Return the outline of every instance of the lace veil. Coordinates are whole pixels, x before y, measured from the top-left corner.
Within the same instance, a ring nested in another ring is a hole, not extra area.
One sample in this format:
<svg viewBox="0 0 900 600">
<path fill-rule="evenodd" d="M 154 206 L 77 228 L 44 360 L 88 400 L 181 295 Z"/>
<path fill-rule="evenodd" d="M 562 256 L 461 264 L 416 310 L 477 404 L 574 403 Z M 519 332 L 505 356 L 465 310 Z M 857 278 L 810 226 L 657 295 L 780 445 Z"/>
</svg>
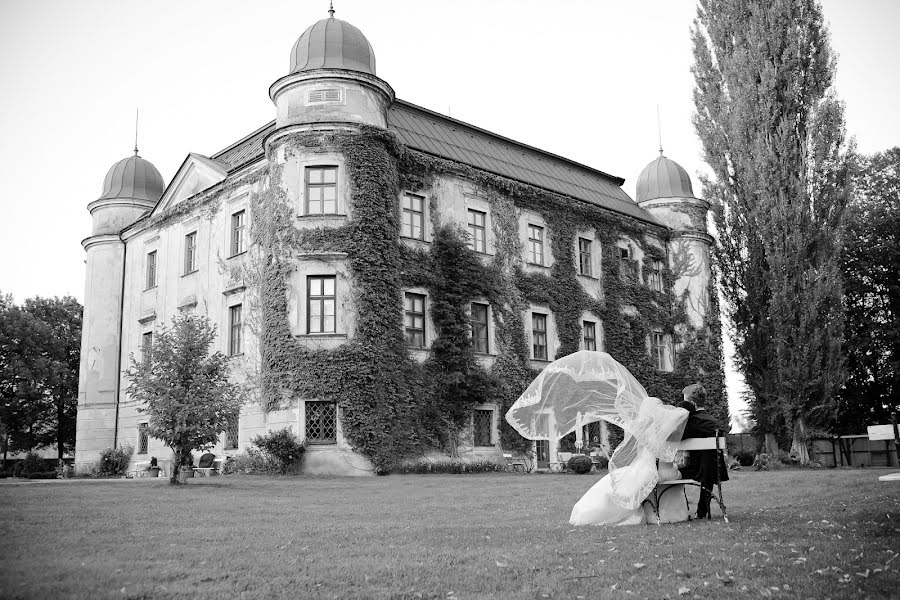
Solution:
<svg viewBox="0 0 900 600">
<path fill-rule="evenodd" d="M 663 404 L 659 399 L 650 397 L 628 370 L 609 355 L 603 352 L 581 351 L 562 358 L 548 365 L 506 413 L 506 421 L 525 438 L 535 440 L 557 440 L 575 430 L 577 448 L 583 447 L 582 428 L 588 423 L 603 420 L 624 429 L 625 437 L 612 455 L 609 466 L 614 502 L 623 508 L 636 509 L 652 490 L 658 479 L 655 459 L 670 462 L 674 460 L 688 415 L 686 410 Z"/>
</svg>

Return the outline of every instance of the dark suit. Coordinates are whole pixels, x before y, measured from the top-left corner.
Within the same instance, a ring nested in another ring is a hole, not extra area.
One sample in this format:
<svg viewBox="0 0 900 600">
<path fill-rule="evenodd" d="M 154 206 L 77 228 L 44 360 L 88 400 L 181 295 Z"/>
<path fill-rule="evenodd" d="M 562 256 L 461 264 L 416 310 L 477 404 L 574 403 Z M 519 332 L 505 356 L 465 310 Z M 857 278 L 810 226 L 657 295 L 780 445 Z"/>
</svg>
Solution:
<svg viewBox="0 0 900 600">
<path fill-rule="evenodd" d="M 692 479 L 701 483 L 701 490 L 697 514 L 698 518 L 703 518 L 709 515 L 712 488 L 719 481 L 729 480 L 726 463 L 719 455 L 717 450 L 702 450 L 698 451 L 690 451 L 687 464 L 681 471 L 682 478 Z M 713 437 L 718 429 L 723 436 L 723 428 L 712 416 L 703 409 L 698 409 L 689 415 L 682 439 L 693 438 Z M 716 472 L 718 468 L 718 479 Z"/>
</svg>

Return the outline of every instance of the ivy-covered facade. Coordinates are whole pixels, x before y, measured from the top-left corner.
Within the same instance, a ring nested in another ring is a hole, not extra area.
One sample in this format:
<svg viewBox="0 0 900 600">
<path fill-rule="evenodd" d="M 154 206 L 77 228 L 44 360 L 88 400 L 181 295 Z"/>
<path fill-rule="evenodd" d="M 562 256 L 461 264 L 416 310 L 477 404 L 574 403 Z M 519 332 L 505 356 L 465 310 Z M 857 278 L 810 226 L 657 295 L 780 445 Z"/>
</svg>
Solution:
<svg viewBox="0 0 900 600">
<path fill-rule="evenodd" d="M 253 400 L 214 451 L 219 455 L 243 451 L 255 434 L 288 426 L 309 442 L 306 465 L 308 472 L 350 474 L 386 473 L 401 460 L 434 452 L 466 456 L 534 452 L 540 466 L 551 466 L 568 441 L 533 444 L 510 430 L 502 416 L 536 374 L 552 360 L 582 349 L 606 351 L 626 366 L 651 394 L 673 403 L 687 384 L 702 381 L 710 395 L 710 410 L 727 423 L 718 313 L 706 226 L 707 203 L 694 197 L 685 171 L 663 156 L 649 165 L 639 183 L 636 203 L 621 189 L 624 180 L 396 99 L 390 86 L 376 76 L 371 46 L 359 30 L 332 17 L 312 25 L 294 45 L 290 72 L 270 87 L 277 119 L 211 157 L 191 154 L 173 180 L 141 216 L 132 211 L 105 243 L 121 249 L 122 279 L 88 288 L 87 302 L 120 303 L 118 333 L 109 322 L 85 331 L 85 345 L 117 345 L 116 358 L 139 352 L 157 326 L 179 310 L 203 311 L 219 324 L 221 350 L 233 357 L 234 376 L 251 387 Z M 112 436 L 112 445 L 130 444 L 152 454 L 155 441 L 141 438 L 141 414 L 124 395 L 124 384 L 101 401 L 90 389 L 91 366 L 82 366 L 77 463 L 87 464 L 96 448 Z M 615 444 L 615 433 L 593 428 L 599 445 Z"/>
</svg>

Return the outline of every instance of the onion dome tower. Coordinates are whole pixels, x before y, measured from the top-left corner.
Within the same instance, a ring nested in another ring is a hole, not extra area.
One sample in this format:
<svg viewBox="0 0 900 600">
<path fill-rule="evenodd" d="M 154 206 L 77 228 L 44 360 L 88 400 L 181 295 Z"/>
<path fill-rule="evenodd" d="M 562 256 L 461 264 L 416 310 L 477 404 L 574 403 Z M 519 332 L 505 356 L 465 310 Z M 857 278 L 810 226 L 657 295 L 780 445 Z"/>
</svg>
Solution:
<svg viewBox="0 0 900 600">
<path fill-rule="evenodd" d="M 360 30 L 347 22 L 334 18 L 334 9 L 330 8 L 328 17 L 313 24 L 298 38 L 291 52 L 289 73 L 272 84 L 268 94 L 277 107 L 276 130 L 295 125 L 307 125 L 315 123 L 351 123 L 372 125 L 383 128 L 387 127 L 387 111 L 395 97 L 393 89 L 376 75 L 376 62 L 372 46 Z"/>
<path fill-rule="evenodd" d="M 164 191 L 163 177 L 152 164 L 139 156 L 136 147 L 134 155 L 116 162 L 107 173 L 100 197 L 87 205 L 92 218 L 92 235 L 82 242 L 86 255 L 86 277 L 76 429 L 76 471 L 88 471 L 104 448 L 113 447 L 116 441 L 116 409 L 121 377 L 120 351 L 121 319 L 125 258 L 125 245 L 119 233 L 154 207 Z"/>
<path fill-rule="evenodd" d="M 687 292 L 685 309 L 694 328 L 703 326 L 709 310 L 710 250 L 713 240 L 707 229 L 707 213 L 710 206 L 707 201 L 694 196 L 691 180 L 686 170 L 674 161 L 664 156 L 660 147 L 660 156 L 645 167 L 637 180 L 636 202 L 673 231 L 669 244 L 670 264 L 676 270 L 675 294 L 679 299 Z"/>
</svg>

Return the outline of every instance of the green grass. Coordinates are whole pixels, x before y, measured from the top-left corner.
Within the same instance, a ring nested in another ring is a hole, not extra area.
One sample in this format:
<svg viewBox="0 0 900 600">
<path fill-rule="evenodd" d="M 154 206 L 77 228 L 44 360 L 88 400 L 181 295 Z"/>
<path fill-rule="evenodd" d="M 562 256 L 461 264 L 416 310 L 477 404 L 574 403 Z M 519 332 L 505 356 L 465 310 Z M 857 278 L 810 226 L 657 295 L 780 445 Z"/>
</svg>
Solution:
<svg viewBox="0 0 900 600">
<path fill-rule="evenodd" d="M 598 478 L 594 475 L 410 475 L 369 478 L 270 478 L 235 476 L 195 480 L 184 486 L 170 487 L 163 481 L 76 481 L 0 484 L 0 596 L 8 598 L 467 598 L 897 598 L 900 594 L 900 485 L 876 481 L 883 470 L 790 470 L 777 472 L 735 472 L 724 490 L 731 522 L 706 521 L 657 526 L 572 528 L 567 522 L 572 505 Z"/>
</svg>

